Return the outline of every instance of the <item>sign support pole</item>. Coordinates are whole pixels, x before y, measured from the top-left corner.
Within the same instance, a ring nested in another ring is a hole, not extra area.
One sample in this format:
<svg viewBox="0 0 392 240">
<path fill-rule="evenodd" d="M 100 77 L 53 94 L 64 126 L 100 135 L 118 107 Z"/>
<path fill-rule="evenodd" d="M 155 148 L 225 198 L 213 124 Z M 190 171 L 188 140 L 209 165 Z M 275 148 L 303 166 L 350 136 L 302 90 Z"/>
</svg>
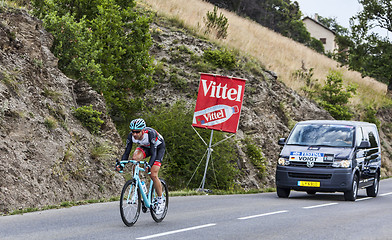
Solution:
<svg viewBox="0 0 392 240">
<path fill-rule="evenodd" d="M 202 182 L 202 186 L 201 191 L 204 191 L 204 187 L 205 183 L 206 175 L 208 167 L 209 160 L 211 155 L 212 150 L 212 146 L 213 132 L 215 130 L 211 130 L 211 132 L 209 144 L 207 152 L 207 156 L 205 169 L 203 178 Z"/>
<path fill-rule="evenodd" d="M 211 130 L 210 140 L 208 145 L 207 144 L 202 137 L 194 127 L 192 125 L 192 127 L 196 133 L 206 146 L 208 146 L 206 151 L 207 152 L 206 165 L 204 175 L 202 181 L 200 185 L 202 185 L 202 188 L 199 188 L 199 191 L 204 191 L 204 187 L 205 183 L 206 175 L 208 168 L 209 160 L 211 156 L 213 149 L 216 145 L 218 145 L 227 140 L 235 136 L 235 134 L 230 135 L 232 136 L 227 137 L 212 145 L 213 133 L 214 130 Z M 203 159 L 205 155 L 204 155 L 201 160 L 199 164 L 200 166 L 200 164 Z M 194 171 L 196 172 L 199 166 L 198 166 L 196 170 Z M 189 183 L 191 180 L 189 180 L 188 185 Z M 192 175 L 192 177 L 191 179 L 194 177 Z"/>
</svg>

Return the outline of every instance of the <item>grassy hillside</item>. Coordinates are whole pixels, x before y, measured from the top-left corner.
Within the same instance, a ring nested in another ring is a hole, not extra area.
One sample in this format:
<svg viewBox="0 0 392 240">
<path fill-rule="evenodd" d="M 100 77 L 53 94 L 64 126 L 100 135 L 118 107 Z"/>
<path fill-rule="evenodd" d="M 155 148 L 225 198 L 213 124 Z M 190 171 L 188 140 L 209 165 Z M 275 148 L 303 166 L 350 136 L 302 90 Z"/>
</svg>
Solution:
<svg viewBox="0 0 392 240">
<path fill-rule="evenodd" d="M 303 45 L 270 30 L 248 19 L 246 19 L 220 8 L 219 12 L 221 12 L 229 19 L 228 36 L 225 40 L 217 39 L 212 35 L 208 37 L 222 45 L 235 49 L 254 57 L 259 60 L 266 69 L 276 72 L 279 80 L 283 82 L 291 88 L 299 92 L 301 88 L 305 85 L 304 81 L 298 80 L 291 75 L 303 66 L 308 69 L 314 68 L 314 72 L 313 79 L 318 79 L 319 83 L 323 84 L 330 69 L 342 71 L 345 84 L 354 84 L 358 86 L 356 96 L 352 98 L 351 103 L 355 109 L 361 109 L 366 106 L 370 105 L 377 108 L 382 106 L 391 104 L 391 99 L 385 96 L 387 87 L 386 85 L 373 79 L 368 77 L 362 78 L 360 73 L 348 70 L 346 67 L 339 67 L 339 63 L 306 47 Z M 186 26 L 192 29 L 200 35 L 204 35 L 204 23 L 203 19 L 208 11 L 212 11 L 214 6 L 201 0 L 140 0 L 140 4 L 150 7 L 159 14 L 182 21 Z"/>
</svg>

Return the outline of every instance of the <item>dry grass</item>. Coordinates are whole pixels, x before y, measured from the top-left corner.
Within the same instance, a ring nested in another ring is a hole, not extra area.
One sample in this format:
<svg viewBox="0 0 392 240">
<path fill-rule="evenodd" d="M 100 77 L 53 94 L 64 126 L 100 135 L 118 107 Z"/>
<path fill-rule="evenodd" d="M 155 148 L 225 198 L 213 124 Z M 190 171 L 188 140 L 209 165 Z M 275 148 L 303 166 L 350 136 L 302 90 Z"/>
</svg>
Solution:
<svg viewBox="0 0 392 240">
<path fill-rule="evenodd" d="M 313 78 L 318 79 L 322 84 L 331 69 L 342 71 L 344 79 L 346 83 L 355 83 L 358 87 L 357 94 L 352 100 L 352 104 L 357 105 L 371 105 L 379 107 L 392 101 L 385 96 L 387 87 L 386 85 L 371 78 L 362 78 L 360 73 L 351 71 L 344 67 L 339 67 L 338 63 L 308 48 L 303 45 L 270 30 L 250 20 L 242 18 L 231 12 L 221 9 L 218 11 L 221 12 L 229 19 L 228 37 L 223 40 L 219 40 L 209 35 L 208 38 L 228 47 L 233 48 L 252 56 L 259 60 L 266 69 L 271 70 L 277 73 L 281 81 L 294 90 L 299 91 L 304 83 L 294 79 L 291 74 L 302 67 L 302 63 L 307 68 L 314 68 L 314 74 Z M 204 26 L 203 16 L 204 18 L 207 12 L 213 10 L 213 5 L 201 0 L 140 0 L 147 4 L 160 15 L 178 19 L 184 22 L 185 25 L 194 30 L 199 34 L 203 35 L 204 30 L 202 26 Z"/>
</svg>

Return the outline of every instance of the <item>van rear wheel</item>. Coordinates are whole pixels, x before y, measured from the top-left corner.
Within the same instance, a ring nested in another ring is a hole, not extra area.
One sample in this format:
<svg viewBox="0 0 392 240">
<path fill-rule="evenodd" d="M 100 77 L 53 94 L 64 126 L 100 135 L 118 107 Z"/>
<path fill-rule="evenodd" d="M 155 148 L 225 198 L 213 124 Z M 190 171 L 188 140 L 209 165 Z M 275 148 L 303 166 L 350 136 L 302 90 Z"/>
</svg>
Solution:
<svg viewBox="0 0 392 240">
<path fill-rule="evenodd" d="M 290 188 L 283 188 L 277 187 L 277 194 L 279 198 L 288 198 L 290 194 Z"/>
<path fill-rule="evenodd" d="M 358 179 L 357 175 L 354 175 L 354 178 L 352 184 L 351 190 L 344 192 L 344 195 L 345 201 L 355 201 L 357 197 L 358 189 Z"/>
</svg>

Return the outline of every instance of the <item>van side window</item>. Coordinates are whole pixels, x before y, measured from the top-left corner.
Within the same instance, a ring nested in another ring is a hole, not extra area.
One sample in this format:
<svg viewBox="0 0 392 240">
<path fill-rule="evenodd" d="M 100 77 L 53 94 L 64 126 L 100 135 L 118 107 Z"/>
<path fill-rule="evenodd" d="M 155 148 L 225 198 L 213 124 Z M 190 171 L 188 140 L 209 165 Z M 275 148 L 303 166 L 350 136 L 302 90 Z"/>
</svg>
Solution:
<svg viewBox="0 0 392 240">
<path fill-rule="evenodd" d="M 356 145 L 359 146 L 362 141 L 365 140 L 363 136 L 363 131 L 362 127 L 357 127 L 356 130 Z"/>
<path fill-rule="evenodd" d="M 365 133 L 365 138 L 366 138 L 368 139 L 365 139 L 369 141 L 371 146 L 369 147 L 373 148 L 377 148 L 378 147 L 378 143 L 376 138 L 377 134 L 376 130 L 372 127 L 364 127 Z"/>
</svg>

